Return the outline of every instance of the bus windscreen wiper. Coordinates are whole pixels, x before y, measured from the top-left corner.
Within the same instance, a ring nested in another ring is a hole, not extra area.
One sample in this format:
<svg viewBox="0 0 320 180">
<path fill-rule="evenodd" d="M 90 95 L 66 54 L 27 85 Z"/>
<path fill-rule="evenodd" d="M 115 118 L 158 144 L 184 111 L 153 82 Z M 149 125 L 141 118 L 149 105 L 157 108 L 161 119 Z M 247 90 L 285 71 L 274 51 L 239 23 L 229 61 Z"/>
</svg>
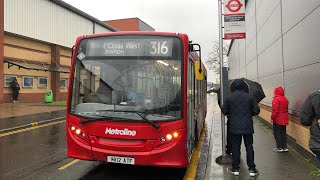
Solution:
<svg viewBox="0 0 320 180">
<path fill-rule="evenodd" d="M 141 117 L 141 118 L 147 122 L 153 127 L 156 129 L 159 129 L 160 126 L 156 124 L 152 121 L 148 119 L 144 116 L 146 114 L 142 115 L 139 113 L 141 112 L 132 112 L 135 113 Z"/>
<path fill-rule="evenodd" d="M 148 119 L 145 117 L 147 115 L 143 112 L 134 111 L 118 110 L 98 110 L 98 112 L 102 111 L 106 111 L 121 112 L 125 112 L 134 113 L 141 117 L 144 121 L 148 123 L 153 127 L 156 129 L 159 129 L 160 127 L 160 126 L 156 124 L 152 121 Z M 143 115 L 141 114 L 139 113 L 143 113 Z"/>
<path fill-rule="evenodd" d="M 102 121 L 117 120 L 127 120 L 126 118 L 122 118 L 109 116 L 102 116 L 94 115 L 98 117 L 96 118 L 88 118 L 84 120 L 80 121 L 80 124 L 84 124 L 95 121 Z"/>
</svg>

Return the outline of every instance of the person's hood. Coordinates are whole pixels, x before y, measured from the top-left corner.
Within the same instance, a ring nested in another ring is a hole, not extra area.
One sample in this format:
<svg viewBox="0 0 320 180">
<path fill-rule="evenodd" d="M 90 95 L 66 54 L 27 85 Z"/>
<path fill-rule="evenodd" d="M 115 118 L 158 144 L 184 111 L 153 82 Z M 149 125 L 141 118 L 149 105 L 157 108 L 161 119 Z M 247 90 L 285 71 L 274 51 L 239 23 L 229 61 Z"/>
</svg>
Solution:
<svg viewBox="0 0 320 180">
<path fill-rule="evenodd" d="M 243 91 L 248 92 L 248 86 L 243 79 L 235 79 L 232 83 L 232 88 L 230 88 L 231 92 L 233 92 L 237 90 L 239 90 Z"/>
<path fill-rule="evenodd" d="M 276 87 L 274 90 L 274 95 L 275 97 L 280 96 L 284 96 L 284 89 L 281 87 Z"/>
</svg>

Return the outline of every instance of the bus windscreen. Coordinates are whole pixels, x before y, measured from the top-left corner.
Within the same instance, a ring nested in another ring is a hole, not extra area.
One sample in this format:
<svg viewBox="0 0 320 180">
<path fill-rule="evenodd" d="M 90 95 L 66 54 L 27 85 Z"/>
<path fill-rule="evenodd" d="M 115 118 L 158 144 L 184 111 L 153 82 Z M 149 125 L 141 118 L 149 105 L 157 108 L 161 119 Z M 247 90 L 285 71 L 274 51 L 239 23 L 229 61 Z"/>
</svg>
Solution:
<svg viewBox="0 0 320 180">
<path fill-rule="evenodd" d="M 70 114 L 71 113 L 91 118 L 95 118 L 107 116 L 111 119 L 124 118 L 130 120 L 142 120 L 140 116 L 136 112 L 142 113 L 149 121 L 157 121 L 181 119 L 182 109 L 182 77 L 182 48 L 181 39 L 174 37 L 152 36 L 133 36 L 127 35 L 125 36 L 117 36 L 95 37 L 82 40 L 76 50 L 76 55 L 73 72 Z"/>
</svg>

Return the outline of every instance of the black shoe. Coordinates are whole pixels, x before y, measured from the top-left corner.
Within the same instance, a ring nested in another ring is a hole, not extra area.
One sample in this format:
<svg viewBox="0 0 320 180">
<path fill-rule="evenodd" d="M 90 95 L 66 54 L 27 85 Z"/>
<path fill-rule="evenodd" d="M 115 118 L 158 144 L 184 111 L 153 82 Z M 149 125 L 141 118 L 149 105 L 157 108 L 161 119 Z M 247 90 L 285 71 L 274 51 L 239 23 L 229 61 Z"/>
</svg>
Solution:
<svg viewBox="0 0 320 180">
<path fill-rule="evenodd" d="M 249 175 L 252 177 L 257 176 L 259 173 L 257 169 L 253 170 L 249 170 Z"/>
<path fill-rule="evenodd" d="M 239 170 L 229 169 L 229 172 L 236 176 L 240 175 L 239 174 Z"/>
</svg>

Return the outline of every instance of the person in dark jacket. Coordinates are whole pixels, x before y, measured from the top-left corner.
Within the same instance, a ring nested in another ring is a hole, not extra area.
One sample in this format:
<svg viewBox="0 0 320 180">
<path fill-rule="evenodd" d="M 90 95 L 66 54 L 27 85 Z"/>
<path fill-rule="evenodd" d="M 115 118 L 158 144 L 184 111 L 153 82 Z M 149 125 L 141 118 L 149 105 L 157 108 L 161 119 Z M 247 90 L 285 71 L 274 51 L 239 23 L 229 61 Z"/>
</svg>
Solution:
<svg viewBox="0 0 320 180">
<path fill-rule="evenodd" d="M 11 83 L 11 87 L 13 94 L 13 103 L 18 103 L 18 97 L 20 89 L 20 87 L 18 83 L 16 78 L 15 77 Z"/>
<path fill-rule="evenodd" d="M 286 127 L 287 126 L 289 122 L 288 117 L 288 107 L 289 103 L 288 99 L 284 96 L 284 89 L 281 87 L 276 87 L 274 91 L 274 95 L 272 103 L 272 113 L 271 118 L 273 125 L 274 136 L 276 141 L 277 147 L 274 151 L 277 152 L 288 152 L 287 144 L 287 140 Z"/>
<path fill-rule="evenodd" d="M 246 92 L 248 88 L 247 84 L 245 83 L 243 79 L 235 79 L 233 83 L 233 92 L 226 98 L 224 103 L 221 109 L 223 113 L 228 116 L 229 123 L 230 127 L 230 131 L 232 138 L 232 169 L 230 169 L 230 172 L 235 175 L 239 175 L 240 163 L 240 151 L 242 139 L 243 137 L 245 145 L 247 154 L 247 164 L 249 168 L 249 172 L 250 176 L 255 176 L 259 173 L 254 162 L 253 137 L 253 133 L 254 133 L 252 116 L 258 115 L 260 113 L 260 109 L 254 97 L 250 95 Z"/>
<path fill-rule="evenodd" d="M 316 154 L 316 158 L 319 166 L 320 166 L 320 90 L 319 90 L 315 92 L 314 92 L 308 96 L 306 100 L 304 102 L 301 108 L 300 115 L 300 121 L 302 125 L 306 126 L 310 126 L 310 134 L 309 147 L 312 152 Z"/>
</svg>

